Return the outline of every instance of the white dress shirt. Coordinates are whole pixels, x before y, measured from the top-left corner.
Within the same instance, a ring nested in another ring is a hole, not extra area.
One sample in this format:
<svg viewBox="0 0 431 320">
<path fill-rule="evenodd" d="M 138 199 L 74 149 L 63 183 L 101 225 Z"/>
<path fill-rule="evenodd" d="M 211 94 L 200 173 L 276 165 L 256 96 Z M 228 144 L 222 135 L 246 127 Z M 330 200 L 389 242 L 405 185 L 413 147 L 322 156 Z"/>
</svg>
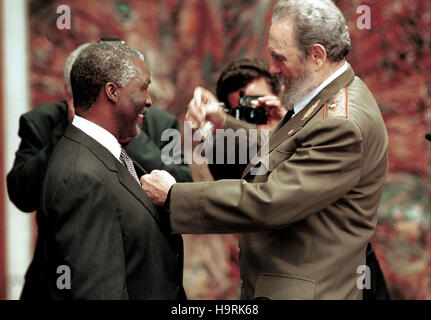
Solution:
<svg viewBox="0 0 431 320">
<path fill-rule="evenodd" d="M 344 72 L 346 71 L 348 67 L 348 63 L 346 61 L 343 66 L 342 66 L 338 69 L 324 81 L 324 82 L 311 92 L 305 96 L 303 100 L 302 100 L 298 103 L 294 105 L 294 114 L 292 117 L 294 116 L 304 108 L 305 108 L 312 99 L 324 88 Z"/>
<path fill-rule="evenodd" d="M 116 138 L 109 132 L 103 128 L 98 125 L 79 116 L 75 115 L 74 120 L 73 118 L 72 124 L 94 139 L 111 152 L 117 160 L 121 162 L 120 158 L 121 152 L 121 147 Z"/>
</svg>

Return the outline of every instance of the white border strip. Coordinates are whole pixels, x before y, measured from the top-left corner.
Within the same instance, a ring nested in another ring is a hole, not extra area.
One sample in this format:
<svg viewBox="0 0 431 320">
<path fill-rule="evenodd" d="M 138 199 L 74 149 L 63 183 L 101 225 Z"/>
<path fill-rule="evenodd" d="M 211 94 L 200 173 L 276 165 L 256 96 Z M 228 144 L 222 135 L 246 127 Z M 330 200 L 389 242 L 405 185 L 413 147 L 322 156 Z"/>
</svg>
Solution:
<svg viewBox="0 0 431 320">
<path fill-rule="evenodd" d="M 9 172 L 12 167 L 16 151 L 20 142 L 18 135 L 19 119 L 20 115 L 27 111 L 30 105 L 29 92 L 28 46 L 28 16 L 26 0 L 3 0 L 3 27 L 3 67 L 4 117 L 3 121 L 5 136 L 5 150 L 4 154 L 5 174 Z M 7 299 L 18 299 L 20 295 L 24 281 L 24 276 L 31 260 L 33 248 L 32 242 L 34 214 L 26 214 L 19 211 L 12 203 L 6 193 L 5 197 L 6 205 L 5 223 L 6 227 L 6 260 L 7 272 L 6 276 L 7 286 Z"/>
</svg>

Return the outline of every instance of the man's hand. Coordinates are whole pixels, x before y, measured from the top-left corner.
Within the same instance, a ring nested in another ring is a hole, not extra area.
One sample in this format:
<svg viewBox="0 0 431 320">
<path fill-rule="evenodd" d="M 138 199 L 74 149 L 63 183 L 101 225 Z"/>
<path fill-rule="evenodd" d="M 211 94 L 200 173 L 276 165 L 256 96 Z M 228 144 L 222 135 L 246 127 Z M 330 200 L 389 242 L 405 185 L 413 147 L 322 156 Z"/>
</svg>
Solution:
<svg viewBox="0 0 431 320">
<path fill-rule="evenodd" d="M 140 179 L 142 187 L 154 205 L 158 206 L 162 206 L 165 204 L 168 193 L 170 189 L 176 182 L 175 178 L 166 171 L 162 170 L 154 170 L 149 174 L 143 175 Z"/>
<path fill-rule="evenodd" d="M 218 102 L 214 95 L 209 91 L 201 87 L 196 87 L 194 91 L 194 95 L 192 99 L 189 104 L 187 113 L 185 117 L 185 121 L 191 121 L 192 125 L 192 128 L 196 129 L 200 127 L 204 121 L 209 121 L 213 123 L 216 129 L 222 129 L 224 128 L 226 116 L 222 108 L 217 104 Z"/>
<path fill-rule="evenodd" d="M 271 131 L 274 129 L 287 112 L 285 108 L 283 108 L 279 99 L 277 96 L 264 96 L 250 102 L 257 107 L 264 107 L 268 115 L 268 120 L 266 124 L 258 125 L 258 128 L 263 129 L 268 129 Z"/>
</svg>

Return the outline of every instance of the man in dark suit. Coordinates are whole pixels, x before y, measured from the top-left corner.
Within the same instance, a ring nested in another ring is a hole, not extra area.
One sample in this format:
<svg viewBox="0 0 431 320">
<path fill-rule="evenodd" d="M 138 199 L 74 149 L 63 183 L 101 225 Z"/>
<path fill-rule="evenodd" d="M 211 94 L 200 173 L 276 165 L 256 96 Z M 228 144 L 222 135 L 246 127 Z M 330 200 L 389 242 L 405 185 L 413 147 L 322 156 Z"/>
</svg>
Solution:
<svg viewBox="0 0 431 320">
<path fill-rule="evenodd" d="M 136 135 L 151 102 L 148 92 L 150 74 L 143 57 L 138 51 L 121 44 L 99 42 L 91 45 L 83 51 L 73 65 L 71 77 L 76 115 L 71 125 L 55 147 L 47 167 L 43 187 L 37 251 L 27 276 L 23 294 L 24 298 L 79 299 L 178 299 L 185 298 L 182 282 L 182 238 L 169 236 L 162 217 L 143 192 L 136 177 L 143 172 L 136 172 L 132 161 L 118 142 Z M 70 288 L 64 288 L 58 285 L 59 267 L 66 267 L 70 272 Z"/>
<path fill-rule="evenodd" d="M 66 100 L 45 104 L 21 116 L 18 135 L 20 136 L 21 142 L 15 156 L 15 160 L 12 168 L 7 177 L 7 186 L 10 200 L 20 209 L 25 212 L 31 212 L 39 209 L 40 203 L 42 185 L 48 161 L 54 147 L 63 135 L 66 129 L 74 117 L 74 112 L 72 92 L 70 81 L 70 72 L 73 64 L 78 55 L 92 43 L 84 43 L 79 46 L 69 54 L 64 67 L 64 85 Z"/>
<path fill-rule="evenodd" d="M 22 115 L 20 119 L 19 134 L 21 141 L 19 148 L 16 153 L 14 164 L 7 177 L 7 183 L 9 198 L 20 210 L 28 213 L 39 209 L 42 184 L 48 161 L 54 147 L 63 135 L 69 125 L 68 114 L 72 102 L 59 101 L 42 105 Z M 161 151 L 168 142 L 161 140 L 161 134 L 166 129 L 174 129 L 179 130 L 179 125 L 176 117 L 159 108 L 152 106 L 148 111 L 144 119 L 140 134 L 125 144 L 125 149 L 130 156 L 148 172 L 157 169 L 166 170 L 174 176 L 177 181 L 186 182 L 192 181 L 190 169 L 186 164 L 164 164 L 161 159 Z"/>
<path fill-rule="evenodd" d="M 20 119 L 19 134 L 21 141 L 13 166 L 7 177 L 7 186 L 10 199 L 20 210 L 28 213 L 39 209 L 42 185 L 48 161 L 54 147 L 63 135 L 70 122 L 73 120 L 74 114 L 72 91 L 70 80 L 70 74 L 73 63 L 81 51 L 92 43 L 84 43 L 71 52 L 65 63 L 64 72 L 64 83 L 66 100 L 44 104 L 22 115 Z M 181 153 L 181 164 L 165 165 L 161 160 L 161 150 L 168 142 L 161 140 L 162 132 L 167 129 L 174 129 L 179 130 L 179 125 L 176 117 L 163 110 L 153 106 L 146 115 L 139 135 L 133 138 L 128 138 L 121 142 L 130 156 L 149 172 L 155 169 L 164 169 L 173 175 L 177 181 L 186 182 L 192 181 L 190 168 L 184 162 L 184 158 Z"/>
<path fill-rule="evenodd" d="M 42 190 L 42 185 L 48 161 L 53 149 L 58 142 L 73 119 L 74 113 L 70 80 L 70 73 L 73 63 L 80 52 L 86 48 L 90 43 L 81 45 L 71 53 L 66 61 L 64 71 L 65 92 L 67 100 L 44 104 L 22 115 L 20 119 L 19 134 L 21 141 L 13 166 L 7 177 L 7 186 L 10 200 L 23 212 L 32 212 L 39 209 Z M 123 141 L 126 150 L 133 159 L 148 172 L 154 169 L 162 169 L 168 171 L 179 181 L 192 181 L 190 169 L 182 160 L 182 164 L 165 165 L 161 160 L 161 150 L 168 142 L 161 140 L 161 134 L 166 129 L 174 129 L 179 130 L 179 125 L 176 117 L 163 110 L 152 106 L 145 115 L 140 134 L 134 138 Z M 28 274 L 34 273 L 39 265 L 34 259 L 29 269 Z M 36 212 L 36 221 L 41 225 L 41 212 Z M 35 252 L 39 251 L 41 243 L 36 244 Z M 31 296 L 30 292 L 26 286 L 25 294 Z M 21 297 L 25 299 L 26 295 Z"/>
</svg>

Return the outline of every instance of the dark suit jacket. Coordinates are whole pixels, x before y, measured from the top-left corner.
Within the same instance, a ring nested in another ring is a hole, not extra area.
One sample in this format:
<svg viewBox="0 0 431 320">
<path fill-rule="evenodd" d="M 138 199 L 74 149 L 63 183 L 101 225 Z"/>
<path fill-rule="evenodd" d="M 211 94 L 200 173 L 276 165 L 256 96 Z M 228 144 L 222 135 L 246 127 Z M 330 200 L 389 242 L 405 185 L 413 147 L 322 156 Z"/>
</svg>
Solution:
<svg viewBox="0 0 431 320">
<path fill-rule="evenodd" d="M 42 184 L 48 161 L 54 147 L 63 135 L 69 123 L 67 117 L 67 105 L 65 101 L 62 101 L 43 105 L 21 116 L 18 134 L 21 140 L 12 169 L 7 176 L 7 186 L 10 199 L 19 209 L 25 212 L 30 212 L 39 209 Z"/>
<path fill-rule="evenodd" d="M 67 105 L 65 101 L 59 101 L 42 105 L 33 110 L 22 115 L 20 119 L 19 134 L 21 141 L 13 167 L 7 177 L 7 186 L 10 199 L 19 209 L 25 212 L 30 212 L 38 209 L 40 201 L 40 194 L 47 163 L 53 149 L 64 133 L 69 123 L 67 119 Z M 139 136 L 133 138 L 125 148 L 129 155 L 143 167 L 148 172 L 154 169 L 168 170 L 178 181 L 184 182 L 192 181 L 190 169 L 187 165 L 164 165 L 160 158 L 161 150 L 167 142 L 160 141 L 161 135 L 164 129 L 179 129 L 178 122 L 174 116 L 156 107 L 151 107 L 144 119 L 144 132 Z"/>
<path fill-rule="evenodd" d="M 12 202 L 22 211 L 29 212 L 39 209 L 43 179 L 45 175 L 48 160 L 55 146 L 63 135 L 69 124 L 67 118 L 67 105 L 65 101 L 44 104 L 20 117 L 19 135 L 22 140 L 16 155 L 13 167 L 7 177 L 7 184 L 9 196 Z M 137 162 L 149 172 L 160 165 L 160 150 L 156 148 L 162 146 L 160 139 L 161 132 L 167 128 L 179 128 L 175 117 L 162 110 L 152 106 L 144 119 L 146 129 L 142 135 L 133 139 L 126 148 L 127 152 L 137 158 Z M 38 292 L 45 284 L 44 265 L 40 259 L 38 252 L 43 249 L 42 242 L 38 241 L 36 245 L 35 256 L 25 278 L 31 277 L 32 281 L 26 282 L 22 298 L 50 298 L 49 292 Z M 191 181 L 190 170 L 187 165 L 176 165 L 166 168 L 180 181 Z M 41 212 L 37 212 L 36 217 L 40 234 L 43 234 L 45 227 L 45 219 Z M 138 175 L 144 173 L 137 168 Z M 36 278 L 40 283 L 36 284 Z M 38 274 L 38 278 L 33 275 Z"/>
<path fill-rule="evenodd" d="M 171 237 L 165 226 L 166 222 L 128 171 L 106 148 L 80 130 L 71 125 L 54 149 L 47 168 L 44 182 L 40 216 L 38 245 L 32 266 L 28 273 L 23 293 L 23 298 L 80 299 L 178 299 L 185 298 L 182 282 L 182 242 L 180 237 Z M 62 265 L 70 267 L 71 273 L 71 289 L 57 289 L 58 276 L 57 268 Z"/>
</svg>

